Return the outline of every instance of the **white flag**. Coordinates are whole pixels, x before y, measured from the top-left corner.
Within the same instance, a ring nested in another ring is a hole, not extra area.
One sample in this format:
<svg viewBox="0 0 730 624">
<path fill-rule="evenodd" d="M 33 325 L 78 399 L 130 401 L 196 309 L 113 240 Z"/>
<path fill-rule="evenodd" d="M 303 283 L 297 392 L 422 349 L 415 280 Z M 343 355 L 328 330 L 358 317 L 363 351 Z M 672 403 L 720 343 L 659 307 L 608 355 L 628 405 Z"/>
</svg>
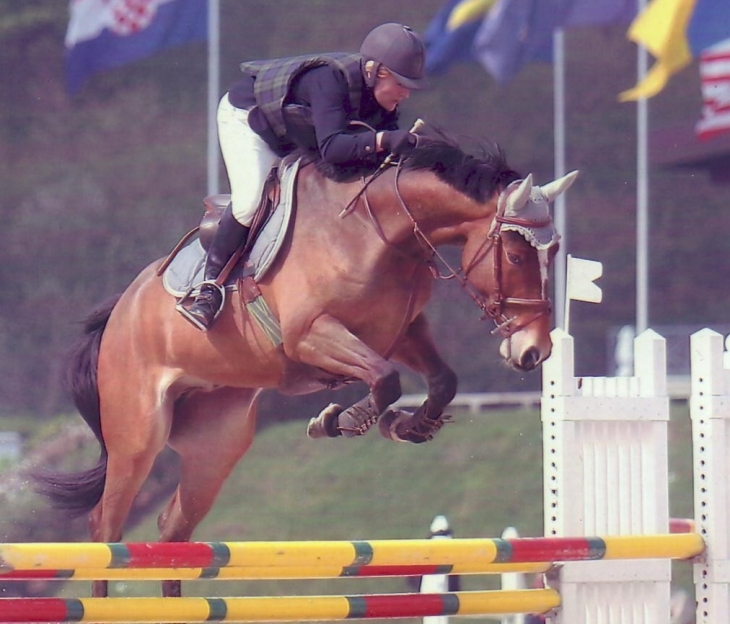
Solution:
<svg viewBox="0 0 730 624">
<path fill-rule="evenodd" d="M 567 276 L 566 283 L 567 299 L 598 303 L 602 302 L 602 289 L 593 282 L 603 274 L 603 267 L 601 262 L 576 258 L 569 255 L 567 257 Z"/>
</svg>

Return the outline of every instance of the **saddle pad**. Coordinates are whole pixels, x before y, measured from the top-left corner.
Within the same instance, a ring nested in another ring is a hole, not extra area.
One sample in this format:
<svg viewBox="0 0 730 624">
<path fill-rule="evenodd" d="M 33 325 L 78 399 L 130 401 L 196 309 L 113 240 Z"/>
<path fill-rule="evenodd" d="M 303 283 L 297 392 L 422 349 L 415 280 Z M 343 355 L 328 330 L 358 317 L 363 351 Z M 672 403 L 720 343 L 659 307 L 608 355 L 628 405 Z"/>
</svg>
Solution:
<svg viewBox="0 0 730 624">
<path fill-rule="evenodd" d="M 291 220 L 295 198 L 295 185 L 300 160 L 290 161 L 284 160 L 281 165 L 279 174 L 281 190 L 279 203 L 259 234 L 248 257 L 245 269 L 247 273 L 253 272 L 254 280 L 258 281 L 264 276 L 277 256 L 285 239 Z M 163 284 L 168 293 L 176 297 L 180 297 L 186 294 L 190 288 L 204 280 L 204 269 L 206 253 L 199 240 L 197 238 L 179 251 L 162 276 Z M 228 277 L 226 288 L 235 289 L 237 281 L 243 271 L 243 267 L 236 267 Z"/>
</svg>

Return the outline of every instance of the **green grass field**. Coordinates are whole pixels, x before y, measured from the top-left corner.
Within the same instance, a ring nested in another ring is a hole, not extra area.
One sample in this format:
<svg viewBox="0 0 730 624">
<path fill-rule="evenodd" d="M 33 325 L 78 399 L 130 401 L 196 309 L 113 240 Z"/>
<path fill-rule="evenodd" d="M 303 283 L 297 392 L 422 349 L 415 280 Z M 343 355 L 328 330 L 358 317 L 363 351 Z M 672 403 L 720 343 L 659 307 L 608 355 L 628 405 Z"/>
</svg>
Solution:
<svg viewBox="0 0 730 624">
<path fill-rule="evenodd" d="M 542 536 L 542 442 L 539 410 L 497 411 L 475 415 L 455 412 L 456 422 L 444 428 L 434 441 L 425 445 L 399 444 L 382 439 L 375 430 L 358 439 L 309 440 L 305 434 L 305 422 L 292 422 L 265 428 L 225 486 L 214 508 L 193 537 L 200 541 L 381 539 L 426 537 L 433 516 L 445 513 L 458 537 L 498 537 L 506 526 L 515 526 L 523 536 Z M 398 579 L 341 579 L 310 581 L 192 581 L 184 583 L 183 592 L 189 596 L 284 595 L 351 594 L 407 591 L 406 580 Z M 692 516 L 691 441 L 687 405 L 675 405 L 670 426 L 670 514 L 679 517 Z M 113 596 L 159 595 L 158 583 L 111 583 Z M 155 517 L 150 519 L 125 537 L 130 542 L 156 539 Z M 464 577 L 463 589 L 498 588 L 499 578 L 484 576 Z M 686 564 L 676 563 L 675 582 L 690 590 L 692 573 Z M 65 586 L 63 595 L 89 595 L 88 582 Z"/>
</svg>

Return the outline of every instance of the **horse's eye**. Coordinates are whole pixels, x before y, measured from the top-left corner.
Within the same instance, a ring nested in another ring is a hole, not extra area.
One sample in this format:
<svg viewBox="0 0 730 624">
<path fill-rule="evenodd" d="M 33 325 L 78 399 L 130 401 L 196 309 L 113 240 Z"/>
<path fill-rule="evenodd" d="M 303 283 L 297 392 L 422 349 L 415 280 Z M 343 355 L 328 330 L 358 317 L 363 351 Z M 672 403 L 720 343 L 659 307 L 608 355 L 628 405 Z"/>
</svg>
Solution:
<svg viewBox="0 0 730 624">
<path fill-rule="evenodd" d="M 507 253 L 507 258 L 510 264 L 517 266 L 521 266 L 523 264 L 523 260 L 522 256 L 512 253 Z"/>
</svg>

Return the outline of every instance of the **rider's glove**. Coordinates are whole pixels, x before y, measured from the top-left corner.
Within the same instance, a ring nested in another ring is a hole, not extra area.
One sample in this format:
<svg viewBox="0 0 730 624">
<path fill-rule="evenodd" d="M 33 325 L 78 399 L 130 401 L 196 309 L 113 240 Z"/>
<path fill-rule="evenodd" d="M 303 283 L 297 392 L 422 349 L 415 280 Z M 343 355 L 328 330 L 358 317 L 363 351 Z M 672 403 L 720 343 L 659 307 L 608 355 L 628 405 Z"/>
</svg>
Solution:
<svg viewBox="0 0 730 624">
<path fill-rule="evenodd" d="M 418 136 L 405 130 L 394 130 L 392 131 L 383 131 L 381 143 L 384 150 L 397 156 L 403 156 L 408 154 L 415 149 L 418 143 Z"/>
</svg>

